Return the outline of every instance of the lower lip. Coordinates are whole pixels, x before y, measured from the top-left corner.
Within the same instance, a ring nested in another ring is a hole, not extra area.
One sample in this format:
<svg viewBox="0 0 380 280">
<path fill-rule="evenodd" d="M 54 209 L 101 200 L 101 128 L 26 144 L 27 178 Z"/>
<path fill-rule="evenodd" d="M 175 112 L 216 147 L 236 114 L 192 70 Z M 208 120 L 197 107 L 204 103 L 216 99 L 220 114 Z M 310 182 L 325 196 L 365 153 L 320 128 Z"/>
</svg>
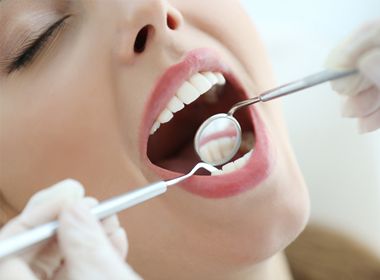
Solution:
<svg viewBox="0 0 380 280">
<path fill-rule="evenodd" d="M 274 156 L 264 124 L 259 115 L 252 106 L 249 111 L 256 138 L 255 145 L 255 149 L 245 166 L 233 172 L 224 175 L 212 176 L 201 176 L 195 175 L 181 183 L 180 187 L 193 194 L 206 198 L 224 198 L 236 195 L 259 186 L 270 175 L 274 161 Z M 147 156 L 145 147 L 143 157 L 149 168 L 153 170 L 160 178 L 167 180 L 184 175 L 179 173 L 164 169 L 152 163 Z M 234 77 L 227 77 L 229 81 L 234 82 L 234 84 L 241 88 L 239 84 Z M 249 98 L 247 94 L 245 92 L 246 98 Z"/>
</svg>

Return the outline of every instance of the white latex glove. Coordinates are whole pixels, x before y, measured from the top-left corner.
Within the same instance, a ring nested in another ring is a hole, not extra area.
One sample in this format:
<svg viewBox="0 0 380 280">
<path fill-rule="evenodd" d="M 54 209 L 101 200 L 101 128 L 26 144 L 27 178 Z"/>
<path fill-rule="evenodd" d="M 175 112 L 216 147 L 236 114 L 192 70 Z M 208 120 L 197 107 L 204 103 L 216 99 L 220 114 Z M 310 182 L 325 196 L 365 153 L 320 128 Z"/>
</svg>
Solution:
<svg viewBox="0 0 380 280">
<path fill-rule="evenodd" d="M 0 262 L 0 278 L 5 280 L 12 279 L 28 280 L 45 279 L 71 279 L 75 280 L 98 279 L 123 279 L 132 280 L 141 279 L 124 261 L 127 251 L 127 241 L 125 232 L 121 227 L 116 216 L 105 219 L 102 223 L 98 222 L 88 210 L 97 204 L 96 200 L 89 198 L 84 198 L 84 189 L 78 182 L 71 180 L 66 180 L 36 194 L 32 197 L 21 214 L 3 227 L 0 232 L 0 239 L 4 239 L 33 227 L 58 218 L 60 225 L 58 231 L 58 238 L 44 243 L 31 249 L 19 256 L 8 258 Z"/>
<path fill-rule="evenodd" d="M 327 68 L 337 70 L 359 69 L 360 74 L 355 76 L 349 77 L 332 82 L 332 89 L 347 97 L 343 106 L 342 115 L 346 117 L 358 118 L 359 131 L 363 133 L 373 131 L 380 128 L 380 20 L 364 26 L 344 41 L 335 49 L 330 54 L 327 61 Z"/>
</svg>

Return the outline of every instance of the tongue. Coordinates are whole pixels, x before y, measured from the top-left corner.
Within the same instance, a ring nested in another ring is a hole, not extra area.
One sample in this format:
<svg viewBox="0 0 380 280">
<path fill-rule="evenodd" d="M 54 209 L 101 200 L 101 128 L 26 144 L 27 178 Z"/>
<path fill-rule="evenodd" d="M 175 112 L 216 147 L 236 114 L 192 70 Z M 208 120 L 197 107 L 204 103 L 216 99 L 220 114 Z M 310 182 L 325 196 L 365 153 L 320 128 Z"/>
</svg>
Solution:
<svg viewBox="0 0 380 280">
<path fill-rule="evenodd" d="M 171 158 L 162 160 L 157 164 L 160 166 L 171 171 L 173 171 L 181 173 L 188 173 L 200 160 L 196 154 L 196 153 L 192 144 L 193 143 L 189 143 L 188 145 L 177 154 Z"/>
</svg>

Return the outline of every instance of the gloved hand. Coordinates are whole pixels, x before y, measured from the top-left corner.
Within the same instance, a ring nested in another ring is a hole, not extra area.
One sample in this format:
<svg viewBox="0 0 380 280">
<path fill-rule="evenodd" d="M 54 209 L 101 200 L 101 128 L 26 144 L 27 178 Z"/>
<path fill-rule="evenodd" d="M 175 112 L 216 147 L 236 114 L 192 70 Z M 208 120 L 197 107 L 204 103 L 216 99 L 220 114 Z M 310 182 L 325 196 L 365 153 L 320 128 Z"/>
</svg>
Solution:
<svg viewBox="0 0 380 280">
<path fill-rule="evenodd" d="M 332 89 L 347 97 L 343 107 L 342 116 L 349 117 L 358 118 L 359 131 L 363 133 L 373 131 L 380 128 L 380 20 L 364 26 L 339 45 L 337 48 L 332 51 L 327 60 L 327 68 L 335 70 L 345 70 L 357 68 L 361 74 L 338 80 L 332 82 Z"/>
<path fill-rule="evenodd" d="M 3 227 L 0 232 L 0 240 L 58 218 L 59 222 L 58 238 L 32 248 L 20 256 L 8 258 L 0 262 L 0 279 L 21 279 L 25 280 L 48 279 L 71 279 L 75 280 L 92 279 L 129 279 L 134 280 L 141 279 L 124 261 L 127 251 L 127 241 L 125 232 L 121 227 L 116 216 L 109 217 L 101 223 L 94 218 L 89 209 L 97 204 L 96 200 L 91 198 L 84 198 L 84 189 L 78 182 L 71 180 L 66 180 L 48 189 L 39 192 L 32 197 L 21 214 Z"/>
</svg>

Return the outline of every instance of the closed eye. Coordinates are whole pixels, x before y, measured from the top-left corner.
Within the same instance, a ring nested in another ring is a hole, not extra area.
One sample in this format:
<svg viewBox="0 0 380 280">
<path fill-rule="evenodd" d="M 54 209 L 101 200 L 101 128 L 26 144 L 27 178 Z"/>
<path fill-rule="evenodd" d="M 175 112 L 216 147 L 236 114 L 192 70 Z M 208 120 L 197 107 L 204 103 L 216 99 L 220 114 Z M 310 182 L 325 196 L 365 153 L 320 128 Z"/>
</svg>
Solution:
<svg viewBox="0 0 380 280">
<path fill-rule="evenodd" d="M 36 38 L 38 39 L 33 39 L 26 43 L 25 45 L 19 53 L 15 55 L 15 57 L 11 59 L 11 62 L 7 68 L 8 75 L 9 74 L 22 68 L 25 67 L 33 61 L 33 60 L 38 54 L 45 46 L 50 40 L 64 25 L 65 20 L 71 16 L 67 15 L 59 20 L 53 24 L 45 31 L 41 35 Z"/>
</svg>

